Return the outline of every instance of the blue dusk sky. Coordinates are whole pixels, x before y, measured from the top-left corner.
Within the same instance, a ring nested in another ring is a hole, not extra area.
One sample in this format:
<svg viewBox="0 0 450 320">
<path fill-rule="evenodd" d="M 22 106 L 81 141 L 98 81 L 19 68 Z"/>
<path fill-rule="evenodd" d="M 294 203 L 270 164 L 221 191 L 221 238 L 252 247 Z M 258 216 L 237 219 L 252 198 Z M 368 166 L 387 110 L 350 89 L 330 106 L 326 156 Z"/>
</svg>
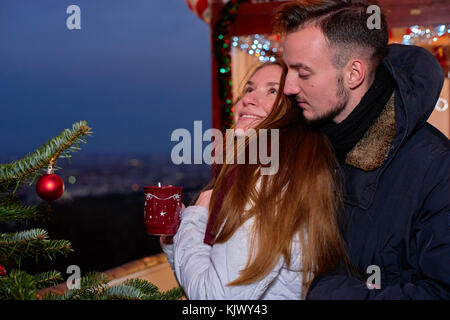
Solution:
<svg viewBox="0 0 450 320">
<path fill-rule="evenodd" d="M 169 154 L 176 142 L 169 141 L 172 131 L 178 128 L 185 128 L 193 132 L 194 120 L 203 120 L 203 131 L 211 127 L 211 55 L 209 33 L 209 26 L 194 15 L 182 0 L 0 0 L 0 155 L 15 154 L 25 154 L 32 151 L 79 120 L 86 120 L 93 129 L 93 136 L 87 138 L 88 144 L 83 147 L 83 153 L 132 154 Z M 81 30 L 69 30 L 66 25 L 68 5 L 79 5 L 81 12 Z"/>
</svg>

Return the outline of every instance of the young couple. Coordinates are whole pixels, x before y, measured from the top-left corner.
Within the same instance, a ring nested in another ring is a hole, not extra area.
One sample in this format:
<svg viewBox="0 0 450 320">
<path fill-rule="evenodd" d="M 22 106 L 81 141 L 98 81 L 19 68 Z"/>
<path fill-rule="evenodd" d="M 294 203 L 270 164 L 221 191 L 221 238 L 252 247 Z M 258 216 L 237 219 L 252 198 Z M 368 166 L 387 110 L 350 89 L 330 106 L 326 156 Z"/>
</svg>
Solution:
<svg viewBox="0 0 450 320">
<path fill-rule="evenodd" d="M 235 129 L 279 129 L 279 171 L 272 176 L 262 176 L 259 164 L 217 165 L 212 179 L 193 205 L 183 210 L 179 230 L 173 238 L 161 237 L 161 244 L 176 277 L 190 299 L 450 299 L 450 141 L 426 121 L 434 108 L 443 84 L 442 70 L 434 57 L 424 49 L 412 46 L 388 45 L 388 33 L 384 15 L 381 29 L 367 29 L 366 1 L 325 1 L 294 1 L 281 6 L 276 16 L 276 25 L 284 36 L 283 61 L 261 65 L 251 74 L 235 107 Z M 376 286 L 368 285 L 369 270 L 378 270 Z"/>
</svg>

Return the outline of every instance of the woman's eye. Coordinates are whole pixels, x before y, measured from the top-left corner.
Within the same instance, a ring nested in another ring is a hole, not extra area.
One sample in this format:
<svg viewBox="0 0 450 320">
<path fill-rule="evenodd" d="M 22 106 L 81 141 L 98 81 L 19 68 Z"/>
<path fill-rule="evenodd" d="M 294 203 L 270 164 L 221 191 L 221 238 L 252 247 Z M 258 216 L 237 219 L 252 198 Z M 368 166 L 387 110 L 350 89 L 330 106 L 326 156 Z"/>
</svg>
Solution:
<svg viewBox="0 0 450 320">
<path fill-rule="evenodd" d="M 247 92 L 252 92 L 253 90 L 254 89 L 250 87 L 246 87 L 248 88 L 245 88 L 244 92 L 249 93 Z"/>
<path fill-rule="evenodd" d="M 272 94 L 277 94 L 277 90 L 275 88 L 271 88 L 270 90 L 269 88 L 269 93 Z"/>
</svg>

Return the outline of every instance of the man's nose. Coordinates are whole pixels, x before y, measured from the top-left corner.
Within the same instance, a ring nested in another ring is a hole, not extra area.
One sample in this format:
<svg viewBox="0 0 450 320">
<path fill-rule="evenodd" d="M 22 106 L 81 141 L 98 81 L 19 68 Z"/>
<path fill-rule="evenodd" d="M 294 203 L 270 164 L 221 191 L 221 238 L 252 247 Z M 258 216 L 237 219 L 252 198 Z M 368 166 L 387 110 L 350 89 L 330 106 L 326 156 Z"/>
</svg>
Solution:
<svg viewBox="0 0 450 320">
<path fill-rule="evenodd" d="M 284 94 L 288 96 L 291 95 L 296 95 L 298 94 L 300 90 L 294 78 L 293 77 L 292 73 L 288 72 L 288 73 L 286 76 L 285 83 L 283 91 Z"/>
</svg>

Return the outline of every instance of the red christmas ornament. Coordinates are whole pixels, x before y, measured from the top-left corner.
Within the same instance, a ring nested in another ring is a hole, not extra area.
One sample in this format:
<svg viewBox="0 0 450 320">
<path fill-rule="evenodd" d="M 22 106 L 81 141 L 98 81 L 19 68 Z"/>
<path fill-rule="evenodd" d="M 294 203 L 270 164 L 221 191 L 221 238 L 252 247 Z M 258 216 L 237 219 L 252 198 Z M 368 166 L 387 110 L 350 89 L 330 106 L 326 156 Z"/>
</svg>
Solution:
<svg viewBox="0 0 450 320">
<path fill-rule="evenodd" d="M 1 264 L 0 266 L 0 277 L 2 277 L 6 276 L 6 270 Z"/>
<path fill-rule="evenodd" d="M 211 11 L 210 4 L 208 0 L 185 0 L 186 3 L 191 11 L 193 11 L 199 18 L 208 23 L 211 21 Z"/>
<path fill-rule="evenodd" d="M 44 200 L 49 201 L 53 201 L 61 197 L 64 191 L 64 184 L 62 180 L 58 175 L 54 174 L 51 164 L 48 169 L 47 174 L 45 174 L 38 179 L 36 183 L 36 191 L 39 196 Z"/>
</svg>

